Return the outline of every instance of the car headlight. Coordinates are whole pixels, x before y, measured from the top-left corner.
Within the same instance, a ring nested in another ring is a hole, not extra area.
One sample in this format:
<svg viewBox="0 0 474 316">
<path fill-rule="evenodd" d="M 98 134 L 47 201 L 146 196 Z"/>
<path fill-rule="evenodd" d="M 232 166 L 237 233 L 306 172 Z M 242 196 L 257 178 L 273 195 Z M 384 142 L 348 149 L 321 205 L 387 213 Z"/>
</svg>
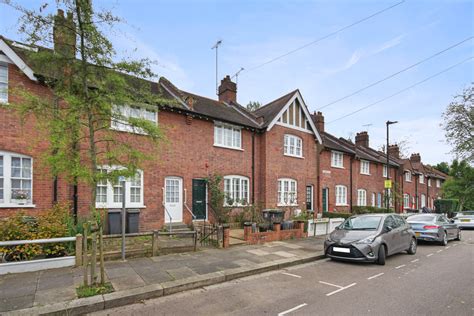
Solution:
<svg viewBox="0 0 474 316">
<path fill-rule="evenodd" d="M 375 236 L 370 236 L 365 238 L 358 241 L 356 242 L 359 243 L 365 244 L 369 244 L 373 242 L 374 242 L 374 241 L 377 236 L 373 235 Z"/>
</svg>

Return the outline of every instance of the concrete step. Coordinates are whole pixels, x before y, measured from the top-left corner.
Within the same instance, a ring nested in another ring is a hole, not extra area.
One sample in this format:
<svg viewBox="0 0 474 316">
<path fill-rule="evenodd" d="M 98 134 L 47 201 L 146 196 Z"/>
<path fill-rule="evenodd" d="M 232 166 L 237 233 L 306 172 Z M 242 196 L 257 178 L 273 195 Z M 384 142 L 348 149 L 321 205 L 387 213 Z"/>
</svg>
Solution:
<svg viewBox="0 0 474 316">
<path fill-rule="evenodd" d="M 170 223 L 172 224 L 166 223 L 164 226 L 168 231 L 170 227 L 174 230 L 179 229 L 181 229 L 190 230 L 188 226 L 186 224 L 182 223 Z"/>
</svg>

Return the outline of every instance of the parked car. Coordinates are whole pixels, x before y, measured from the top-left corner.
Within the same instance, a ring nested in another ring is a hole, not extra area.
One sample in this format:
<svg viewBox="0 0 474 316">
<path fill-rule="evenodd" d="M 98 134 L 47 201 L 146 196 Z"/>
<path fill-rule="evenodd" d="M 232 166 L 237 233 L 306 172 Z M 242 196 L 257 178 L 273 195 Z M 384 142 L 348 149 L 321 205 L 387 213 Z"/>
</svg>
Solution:
<svg viewBox="0 0 474 316">
<path fill-rule="evenodd" d="M 448 220 L 443 214 L 419 214 L 408 217 L 407 221 L 411 226 L 417 239 L 432 242 L 437 242 L 445 246 L 449 240 L 461 240 L 461 234 L 460 230 L 453 220 Z"/>
<path fill-rule="evenodd" d="M 324 245 L 325 255 L 330 258 L 338 260 L 352 261 L 375 262 L 381 265 L 385 265 L 386 257 L 406 250 L 410 254 L 416 254 L 417 242 L 415 234 L 408 223 L 400 216 L 396 214 L 364 214 L 350 217 L 335 229 L 327 238 Z"/>
<path fill-rule="evenodd" d="M 468 210 L 470 211 L 466 211 L 458 212 L 453 219 L 454 219 L 454 223 L 460 228 L 474 228 L 474 210 Z"/>
</svg>

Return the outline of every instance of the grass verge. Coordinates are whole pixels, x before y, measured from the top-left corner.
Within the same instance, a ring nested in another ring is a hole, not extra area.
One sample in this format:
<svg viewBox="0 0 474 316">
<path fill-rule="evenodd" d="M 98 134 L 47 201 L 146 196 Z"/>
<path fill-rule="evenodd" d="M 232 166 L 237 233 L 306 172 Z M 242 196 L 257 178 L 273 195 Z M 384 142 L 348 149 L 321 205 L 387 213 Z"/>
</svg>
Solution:
<svg viewBox="0 0 474 316">
<path fill-rule="evenodd" d="M 76 288 L 76 292 L 78 297 L 81 298 L 110 293 L 114 291 L 113 286 L 109 283 L 105 283 L 104 285 L 100 285 L 100 284 L 96 285 L 86 286 L 80 286 Z"/>
</svg>

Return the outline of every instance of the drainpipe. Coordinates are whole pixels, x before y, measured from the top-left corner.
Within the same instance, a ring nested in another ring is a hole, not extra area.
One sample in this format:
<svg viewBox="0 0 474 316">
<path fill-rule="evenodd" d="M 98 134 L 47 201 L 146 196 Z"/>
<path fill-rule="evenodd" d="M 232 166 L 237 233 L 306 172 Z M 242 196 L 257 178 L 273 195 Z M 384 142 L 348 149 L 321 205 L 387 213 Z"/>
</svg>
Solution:
<svg viewBox="0 0 474 316">
<path fill-rule="evenodd" d="M 414 178 L 416 179 L 415 182 L 415 194 L 416 202 L 415 206 L 416 204 L 416 209 L 418 209 L 418 190 L 419 174 L 418 177 Z"/>
<path fill-rule="evenodd" d="M 255 129 L 252 133 L 252 165 L 251 169 L 252 175 L 252 200 L 251 198 L 252 206 L 255 202 Z"/>
<path fill-rule="evenodd" d="M 352 214 L 353 200 L 353 166 L 354 156 L 351 156 L 350 161 L 350 211 Z"/>
<path fill-rule="evenodd" d="M 78 210 L 78 186 L 76 182 L 73 186 L 73 212 L 75 224 L 77 224 Z M 92 202 L 95 203 L 95 202 L 96 201 Z"/>
<path fill-rule="evenodd" d="M 53 182 L 53 204 L 56 204 L 58 200 L 58 178 L 59 177 L 55 176 Z"/>
</svg>

